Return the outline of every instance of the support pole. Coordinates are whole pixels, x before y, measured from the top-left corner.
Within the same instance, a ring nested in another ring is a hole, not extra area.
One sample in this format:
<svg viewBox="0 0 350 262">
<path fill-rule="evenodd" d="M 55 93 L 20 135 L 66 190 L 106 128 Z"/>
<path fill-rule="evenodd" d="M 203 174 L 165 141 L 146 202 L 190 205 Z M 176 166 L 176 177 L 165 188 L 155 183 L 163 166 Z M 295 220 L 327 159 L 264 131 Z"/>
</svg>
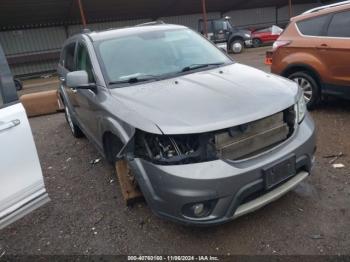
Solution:
<svg viewBox="0 0 350 262">
<path fill-rule="evenodd" d="M 200 0 L 202 1 L 202 5 L 203 21 L 203 25 L 204 33 L 205 37 L 208 37 L 207 19 L 206 3 L 206 0 Z"/>
<path fill-rule="evenodd" d="M 292 0 L 288 0 L 289 10 L 289 18 L 293 17 L 292 16 Z"/>
<path fill-rule="evenodd" d="M 83 26 L 84 30 L 86 27 L 86 21 L 84 12 L 81 0 L 78 0 L 78 2 L 80 13 Z"/>
</svg>

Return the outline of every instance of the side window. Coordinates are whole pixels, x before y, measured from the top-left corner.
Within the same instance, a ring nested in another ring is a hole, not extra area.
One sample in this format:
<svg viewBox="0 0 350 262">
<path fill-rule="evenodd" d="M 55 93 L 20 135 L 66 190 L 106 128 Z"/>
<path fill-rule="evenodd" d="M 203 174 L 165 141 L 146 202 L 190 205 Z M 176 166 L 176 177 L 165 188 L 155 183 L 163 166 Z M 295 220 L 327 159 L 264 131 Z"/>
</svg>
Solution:
<svg viewBox="0 0 350 262">
<path fill-rule="evenodd" d="M 83 70 L 87 72 L 90 84 L 95 82 L 92 65 L 91 62 L 88 51 L 85 45 L 81 43 L 78 44 L 77 57 L 77 65 L 76 70 Z"/>
<path fill-rule="evenodd" d="M 334 14 L 328 29 L 328 36 L 335 37 L 350 37 L 350 11 L 346 11 L 348 12 L 343 12 Z"/>
<path fill-rule="evenodd" d="M 64 58 L 63 63 L 65 68 L 70 72 L 75 71 L 74 56 L 75 48 L 76 44 L 74 43 L 67 45 L 64 49 Z"/>
<path fill-rule="evenodd" d="M 322 16 L 305 20 L 296 23 L 301 33 L 305 35 L 312 36 L 322 36 L 324 32 L 325 23 L 328 21 L 329 17 L 328 15 L 323 15 L 325 16 Z"/>
<path fill-rule="evenodd" d="M 214 25 L 215 31 L 226 30 L 228 30 L 227 22 L 226 21 L 222 21 L 220 20 L 218 21 L 213 21 Z"/>
</svg>

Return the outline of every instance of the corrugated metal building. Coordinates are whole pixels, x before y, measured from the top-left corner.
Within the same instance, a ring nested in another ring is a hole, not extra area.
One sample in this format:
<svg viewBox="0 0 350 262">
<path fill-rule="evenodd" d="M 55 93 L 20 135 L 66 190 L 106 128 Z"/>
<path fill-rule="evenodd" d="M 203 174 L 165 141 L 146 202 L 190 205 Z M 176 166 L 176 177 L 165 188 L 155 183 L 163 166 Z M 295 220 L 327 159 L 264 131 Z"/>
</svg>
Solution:
<svg viewBox="0 0 350 262">
<path fill-rule="evenodd" d="M 8 58 L 13 74 L 17 76 L 23 76 L 55 71 L 58 56 L 61 45 L 68 36 L 79 32 L 82 28 L 76 2 L 75 0 L 48 0 L 44 1 L 32 0 L 22 1 L 3 0 L 0 4 L 0 42 Z M 200 18 L 202 18 L 200 0 L 178 1 L 155 0 L 147 1 L 119 1 L 109 2 L 109 0 L 96 1 L 88 0 L 82 1 L 86 13 L 89 29 L 94 30 L 99 30 L 129 26 L 158 19 L 170 23 L 184 25 L 196 29 Z M 229 1 L 219 0 L 207 0 L 208 18 L 219 18 L 229 15 L 236 26 L 247 27 L 262 27 L 276 24 L 283 25 L 287 23 L 289 18 L 288 0 L 250 1 L 233 0 Z M 301 1 L 293 0 L 293 16 L 311 8 L 320 5 L 321 1 Z M 21 8 L 13 9 L 16 5 L 22 4 Z M 11 13 L 18 12 L 14 17 L 10 17 Z M 303 2 L 311 2 L 304 5 Z M 112 11 L 116 10 L 115 16 Z"/>
</svg>

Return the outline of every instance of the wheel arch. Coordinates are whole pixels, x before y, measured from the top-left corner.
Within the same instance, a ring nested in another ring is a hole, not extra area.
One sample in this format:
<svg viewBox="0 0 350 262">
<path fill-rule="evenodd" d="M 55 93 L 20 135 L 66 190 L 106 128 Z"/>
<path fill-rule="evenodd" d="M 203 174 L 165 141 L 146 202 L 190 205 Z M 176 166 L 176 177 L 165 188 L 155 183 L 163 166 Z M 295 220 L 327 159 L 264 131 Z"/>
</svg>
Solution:
<svg viewBox="0 0 350 262">
<path fill-rule="evenodd" d="M 239 40 L 243 42 L 244 44 L 244 38 L 242 36 L 238 35 L 234 35 L 230 37 L 228 42 L 230 46 L 232 42 L 236 40 Z"/>
<path fill-rule="evenodd" d="M 135 130 L 134 128 L 126 128 L 117 121 L 110 119 L 105 119 L 101 125 L 101 129 L 102 139 L 101 137 L 102 147 L 103 151 L 108 161 L 112 163 L 113 161 L 113 156 L 119 153 L 123 148 L 130 140 L 134 136 Z"/>
<path fill-rule="evenodd" d="M 310 74 L 315 80 L 321 89 L 322 85 L 322 80 L 318 72 L 311 66 L 304 64 L 291 64 L 283 71 L 282 71 L 281 75 L 287 78 L 292 74 L 298 72 L 306 72 Z"/>
</svg>

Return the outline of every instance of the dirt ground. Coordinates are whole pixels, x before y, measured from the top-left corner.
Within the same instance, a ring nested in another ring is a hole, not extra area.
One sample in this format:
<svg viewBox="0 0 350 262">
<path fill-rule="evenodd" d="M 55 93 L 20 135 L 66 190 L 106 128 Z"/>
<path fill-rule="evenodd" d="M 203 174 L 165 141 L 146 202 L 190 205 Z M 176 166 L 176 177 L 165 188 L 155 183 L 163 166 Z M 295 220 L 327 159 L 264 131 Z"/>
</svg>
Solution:
<svg viewBox="0 0 350 262">
<path fill-rule="evenodd" d="M 100 158 L 99 154 L 86 139 L 73 139 L 63 114 L 52 115 L 34 118 L 30 120 L 51 202 L 0 232 L 0 245 L 7 254 L 155 254 L 232 254 L 281 254 L 286 255 L 307 254 L 350 255 L 350 102 L 331 98 L 311 113 L 316 123 L 318 132 L 318 147 L 316 163 L 312 176 L 294 190 L 279 200 L 255 212 L 224 225 L 207 228 L 186 227 L 166 221 L 155 216 L 143 201 L 131 207 L 125 207 L 113 168 L 103 160 L 95 165 L 90 164 L 91 160 Z M 269 69 L 263 65 L 263 56 L 266 48 L 260 48 L 255 50 L 251 49 L 243 54 L 235 56 L 237 60 L 265 70 Z M 335 162 L 346 165 L 341 169 L 334 169 L 325 156 L 341 153 L 346 155 Z"/>
</svg>

